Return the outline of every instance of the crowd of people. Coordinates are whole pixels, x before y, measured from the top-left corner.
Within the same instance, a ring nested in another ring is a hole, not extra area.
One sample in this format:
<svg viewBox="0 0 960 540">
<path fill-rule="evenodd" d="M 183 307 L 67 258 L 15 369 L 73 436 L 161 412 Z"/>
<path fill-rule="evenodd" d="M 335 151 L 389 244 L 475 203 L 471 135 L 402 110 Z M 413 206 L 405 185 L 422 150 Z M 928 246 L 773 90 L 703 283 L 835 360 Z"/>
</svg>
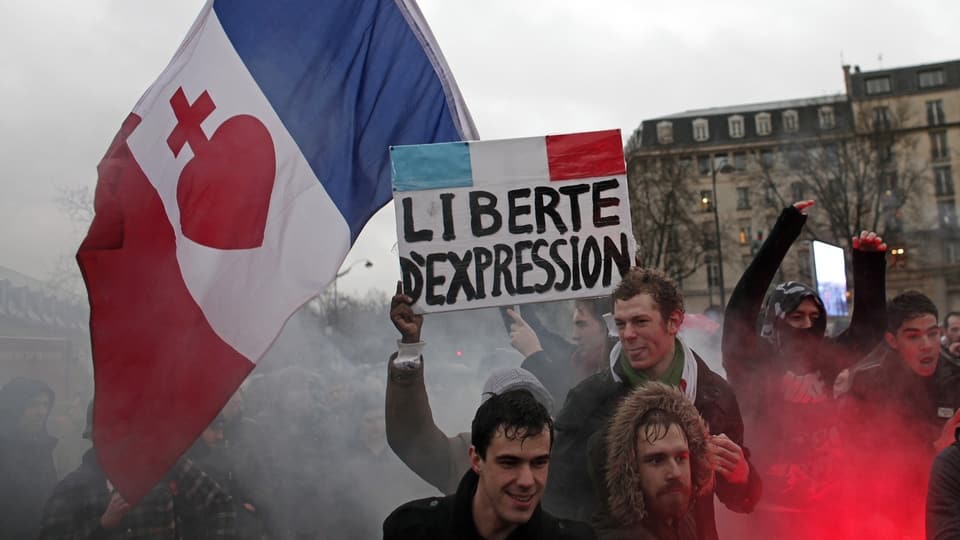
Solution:
<svg viewBox="0 0 960 540">
<path fill-rule="evenodd" d="M 385 369 L 326 370 L 292 366 L 251 377 L 163 480 L 137 505 L 128 505 L 104 475 L 91 447 L 73 472 L 58 475 L 47 423 L 56 396 L 43 382 L 17 378 L 0 389 L 0 536 L 7 538 L 78 539 L 108 538 L 383 539 L 587 539 L 709 540 L 723 538 L 960 539 L 960 313 L 945 314 L 923 293 L 911 290 L 887 299 L 884 240 L 868 230 L 851 240 L 855 295 L 850 323 L 837 333 L 815 288 L 800 282 L 773 283 L 785 255 L 801 234 L 813 201 L 802 201 L 785 208 L 725 305 L 719 338 L 691 339 L 681 288 L 662 271 L 632 268 L 609 296 L 574 302 L 570 338 L 534 308 L 502 309 L 503 331 L 514 352 L 497 351 L 479 365 L 483 385 L 453 384 L 452 395 L 439 398 L 428 377 L 444 361 L 431 358 L 430 336 L 424 336 L 424 320 L 398 285 L 388 316 L 400 336 Z M 465 415 L 448 435 L 437 419 L 451 403 L 479 403 L 469 427 Z M 89 437 L 94 418 L 89 407 L 83 437 Z"/>
</svg>

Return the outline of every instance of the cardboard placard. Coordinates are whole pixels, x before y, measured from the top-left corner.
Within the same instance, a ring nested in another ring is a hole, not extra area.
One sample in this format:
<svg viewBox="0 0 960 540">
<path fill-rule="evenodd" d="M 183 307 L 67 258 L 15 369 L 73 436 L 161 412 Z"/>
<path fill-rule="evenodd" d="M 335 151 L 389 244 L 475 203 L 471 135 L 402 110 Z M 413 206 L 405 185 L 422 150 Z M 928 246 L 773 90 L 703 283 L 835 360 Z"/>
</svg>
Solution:
<svg viewBox="0 0 960 540">
<path fill-rule="evenodd" d="M 610 131 L 491 141 L 463 142 L 391 147 L 391 156 L 401 272 L 405 293 L 415 298 L 414 311 L 428 313 L 608 295 L 632 264 L 635 249 L 620 131 Z"/>
</svg>

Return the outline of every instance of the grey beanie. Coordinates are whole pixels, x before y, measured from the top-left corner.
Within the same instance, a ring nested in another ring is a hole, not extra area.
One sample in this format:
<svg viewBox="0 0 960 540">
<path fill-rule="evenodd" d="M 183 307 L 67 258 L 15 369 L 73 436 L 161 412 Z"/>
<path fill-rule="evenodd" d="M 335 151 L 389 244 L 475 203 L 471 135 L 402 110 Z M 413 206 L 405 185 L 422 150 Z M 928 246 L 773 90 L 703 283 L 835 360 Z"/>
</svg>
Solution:
<svg viewBox="0 0 960 540">
<path fill-rule="evenodd" d="M 553 411 L 554 404 L 552 396 L 535 375 L 527 370 L 517 367 L 496 368 L 486 380 L 484 384 L 481 399 L 481 404 L 494 395 L 498 395 L 508 391 L 521 389 L 529 391 L 537 401 L 549 411 Z"/>
</svg>

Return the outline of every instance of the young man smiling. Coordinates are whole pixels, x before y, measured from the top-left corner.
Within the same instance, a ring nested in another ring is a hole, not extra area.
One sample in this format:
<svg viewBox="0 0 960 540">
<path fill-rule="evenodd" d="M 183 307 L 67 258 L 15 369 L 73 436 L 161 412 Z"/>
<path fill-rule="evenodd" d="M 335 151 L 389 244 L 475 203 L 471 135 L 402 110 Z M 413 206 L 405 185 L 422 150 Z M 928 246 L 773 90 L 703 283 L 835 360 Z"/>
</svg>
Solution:
<svg viewBox="0 0 960 540">
<path fill-rule="evenodd" d="M 556 422 L 557 440 L 552 463 L 553 475 L 545 501 L 546 507 L 561 516 L 576 519 L 590 519 L 602 498 L 593 488 L 585 457 L 594 446 L 620 401 L 633 389 L 653 381 L 658 381 L 679 389 L 696 408 L 710 427 L 712 435 L 709 442 L 716 457 L 718 478 L 715 491 L 719 498 L 731 511 L 750 513 L 759 499 L 761 488 L 759 479 L 749 462 L 747 453 L 743 448 L 743 425 L 736 398 L 730 386 L 676 336 L 684 318 L 683 297 L 676 283 L 660 271 L 634 267 L 613 292 L 614 309 L 613 314 L 620 340 L 610 353 L 610 368 L 590 377 L 571 390 Z M 714 518 L 713 491 L 702 495 L 693 511 L 699 540 L 718 539 Z"/>
<path fill-rule="evenodd" d="M 546 409 L 527 390 L 512 390 L 489 398 L 479 408 L 473 421 L 469 454 L 471 467 L 464 476 L 455 494 L 444 498 L 432 498 L 409 502 L 396 510 L 383 522 L 384 540 L 446 539 L 457 540 L 587 539 L 594 538 L 591 528 L 584 524 L 556 519 L 540 508 L 540 500 L 546 486 L 553 434 L 553 423 Z"/>
</svg>

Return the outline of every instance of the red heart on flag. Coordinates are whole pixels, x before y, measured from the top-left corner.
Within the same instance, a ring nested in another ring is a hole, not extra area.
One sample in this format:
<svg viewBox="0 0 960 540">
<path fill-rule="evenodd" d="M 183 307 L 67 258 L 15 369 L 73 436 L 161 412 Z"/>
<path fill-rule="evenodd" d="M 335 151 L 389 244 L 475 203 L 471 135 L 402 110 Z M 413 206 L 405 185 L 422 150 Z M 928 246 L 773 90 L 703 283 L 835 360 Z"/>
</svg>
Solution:
<svg viewBox="0 0 960 540">
<path fill-rule="evenodd" d="M 226 120 L 214 133 L 210 139 L 199 144 L 191 140 L 191 145 L 194 155 L 181 172 L 177 190 L 177 197 L 183 234 L 195 242 L 209 247 L 227 250 L 256 248 L 262 244 L 270 201 L 276 174 L 276 158 L 273 142 L 268 129 L 255 117 L 248 115 L 237 115 Z"/>
</svg>

